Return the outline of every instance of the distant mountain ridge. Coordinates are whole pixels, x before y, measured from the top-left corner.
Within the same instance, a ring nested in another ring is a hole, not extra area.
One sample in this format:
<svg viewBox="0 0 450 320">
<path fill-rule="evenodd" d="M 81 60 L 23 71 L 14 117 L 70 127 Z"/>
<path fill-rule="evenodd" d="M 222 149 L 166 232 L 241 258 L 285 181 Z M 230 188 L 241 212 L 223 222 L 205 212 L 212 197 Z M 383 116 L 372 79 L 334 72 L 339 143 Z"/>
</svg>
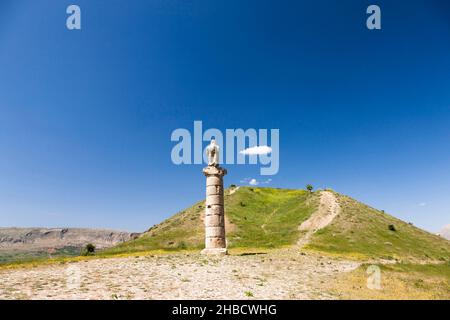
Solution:
<svg viewBox="0 0 450 320">
<path fill-rule="evenodd" d="M 93 244 L 98 248 L 107 248 L 132 239 L 136 238 L 139 234 L 120 231 L 101 229 L 75 228 L 0 228 L 0 251 L 5 250 L 25 251 L 30 250 L 39 250 L 51 248 L 76 247 L 82 247 L 89 243 Z"/>
</svg>

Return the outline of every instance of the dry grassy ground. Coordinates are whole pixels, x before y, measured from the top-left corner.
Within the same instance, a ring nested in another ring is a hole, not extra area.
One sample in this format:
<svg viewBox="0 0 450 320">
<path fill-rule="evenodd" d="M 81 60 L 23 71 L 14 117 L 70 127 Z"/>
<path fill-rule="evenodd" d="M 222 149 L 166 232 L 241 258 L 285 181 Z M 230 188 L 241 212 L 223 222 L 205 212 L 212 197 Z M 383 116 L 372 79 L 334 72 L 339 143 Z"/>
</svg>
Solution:
<svg viewBox="0 0 450 320">
<path fill-rule="evenodd" d="M 414 265 L 393 264 L 381 266 L 380 280 L 380 286 L 376 289 L 370 289 L 367 285 L 367 281 L 369 276 L 367 272 L 368 266 L 364 265 L 357 269 L 349 273 L 339 275 L 335 281 L 327 283 L 325 290 L 335 294 L 339 294 L 341 299 L 364 299 L 369 300 L 392 299 L 409 300 L 407 299 L 422 300 L 450 300 L 450 267 L 448 264 Z"/>
</svg>

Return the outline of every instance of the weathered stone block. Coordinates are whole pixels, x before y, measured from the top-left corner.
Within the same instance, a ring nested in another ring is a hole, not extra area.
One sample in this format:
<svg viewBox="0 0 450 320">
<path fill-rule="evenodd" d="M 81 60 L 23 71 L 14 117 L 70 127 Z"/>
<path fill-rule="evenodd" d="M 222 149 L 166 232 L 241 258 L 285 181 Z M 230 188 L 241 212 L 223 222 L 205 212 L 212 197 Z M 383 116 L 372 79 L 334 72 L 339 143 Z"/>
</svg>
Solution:
<svg viewBox="0 0 450 320">
<path fill-rule="evenodd" d="M 222 195 L 223 193 L 223 188 L 221 186 L 217 185 L 213 186 L 207 186 L 206 189 L 206 194 L 207 196 L 212 195 Z"/>
<path fill-rule="evenodd" d="M 219 205 L 223 205 L 223 196 L 219 195 L 209 195 L 211 196 L 207 196 L 206 201 L 206 206 L 209 207 L 207 206 Z"/>
<path fill-rule="evenodd" d="M 219 227 L 211 227 L 209 226 L 205 228 L 205 236 L 206 238 L 221 237 L 225 238 L 225 230 L 223 226 Z"/>
<path fill-rule="evenodd" d="M 224 247 L 222 248 L 206 248 L 201 251 L 202 254 L 209 255 L 227 255 L 228 253 L 227 249 Z"/>
<path fill-rule="evenodd" d="M 224 225 L 224 216 L 222 215 L 209 215 L 205 216 L 205 226 L 214 227 L 223 227 Z"/>
<path fill-rule="evenodd" d="M 226 243 L 225 238 L 205 238 L 205 247 L 208 248 L 224 248 L 226 247 Z"/>
<path fill-rule="evenodd" d="M 223 185 L 223 179 L 221 177 L 215 176 L 208 176 L 206 179 L 206 185 L 209 186 L 219 186 Z"/>
<path fill-rule="evenodd" d="M 223 168 L 216 166 L 208 166 L 203 169 L 203 173 L 207 176 L 215 175 L 219 176 L 223 176 L 227 174 L 227 170 Z"/>
<path fill-rule="evenodd" d="M 224 213 L 224 209 L 222 205 L 209 205 L 208 207 L 207 205 L 205 212 L 205 216 L 212 215 L 223 215 Z"/>
</svg>

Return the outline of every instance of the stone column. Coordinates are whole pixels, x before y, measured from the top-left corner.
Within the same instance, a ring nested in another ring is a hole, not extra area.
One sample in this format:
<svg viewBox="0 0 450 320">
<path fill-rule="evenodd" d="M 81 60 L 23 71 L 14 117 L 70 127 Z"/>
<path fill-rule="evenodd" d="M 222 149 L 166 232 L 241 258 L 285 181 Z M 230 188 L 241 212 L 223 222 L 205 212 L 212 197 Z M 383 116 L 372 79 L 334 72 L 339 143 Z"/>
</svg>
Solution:
<svg viewBox="0 0 450 320">
<path fill-rule="evenodd" d="M 227 254 L 226 243 L 225 228 L 224 203 L 223 176 L 227 175 L 227 170 L 217 166 L 209 166 L 202 169 L 206 177 L 206 192 L 205 215 L 204 219 L 205 225 L 205 248 L 202 252 L 202 254 Z"/>
</svg>

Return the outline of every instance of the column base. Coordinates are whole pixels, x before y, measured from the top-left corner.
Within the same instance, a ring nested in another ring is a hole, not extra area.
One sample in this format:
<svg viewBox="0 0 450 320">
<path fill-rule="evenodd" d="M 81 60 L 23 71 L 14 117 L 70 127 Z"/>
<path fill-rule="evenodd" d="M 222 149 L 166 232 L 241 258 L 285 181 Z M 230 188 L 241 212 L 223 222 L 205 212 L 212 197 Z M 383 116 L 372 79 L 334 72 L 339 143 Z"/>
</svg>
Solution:
<svg viewBox="0 0 450 320">
<path fill-rule="evenodd" d="M 227 249 L 225 248 L 206 248 L 201 251 L 201 254 L 206 255 L 227 255 L 228 253 Z"/>
</svg>

